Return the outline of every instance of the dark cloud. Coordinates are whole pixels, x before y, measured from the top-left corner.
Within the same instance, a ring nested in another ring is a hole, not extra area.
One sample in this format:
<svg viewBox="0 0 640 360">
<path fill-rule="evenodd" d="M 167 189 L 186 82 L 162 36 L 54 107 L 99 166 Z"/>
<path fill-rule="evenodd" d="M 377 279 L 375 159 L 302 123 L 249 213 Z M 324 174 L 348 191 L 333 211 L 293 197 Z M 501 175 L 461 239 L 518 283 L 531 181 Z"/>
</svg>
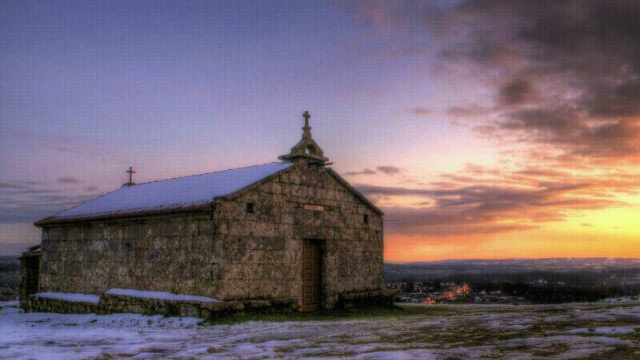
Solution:
<svg viewBox="0 0 640 360">
<path fill-rule="evenodd" d="M 376 169 L 380 172 L 386 175 L 396 175 L 400 174 L 402 170 L 399 168 L 394 166 L 388 165 L 384 166 L 378 166 Z"/>
<path fill-rule="evenodd" d="M 64 177 L 58 178 L 57 181 L 58 183 L 67 184 L 79 184 L 80 182 L 80 180 L 74 177 L 66 176 Z"/>
<path fill-rule="evenodd" d="M 501 102 L 507 105 L 518 105 L 524 103 L 528 101 L 532 98 L 535 93 L 534 89 L 530 82 L 521 78 L 517 78 L 510 81 L 504 85 L 499 89 L 499 97 Z"/>
<path fill-rule="evenodd" d="M 520 134 L 519 140 L 543 143 L 579 157 L 617 159 L 640 156 L 640 148 L 633 143 L 640 140 L 636 117 L 640 116 L 640 23 L 640 2 L 611 0 L 565 1 L 503 1 L 476 0 L 461 2 L 445 11 L 434 32 L 441 34 L 441 40 L 447 40 L 449 45 L 444 45 L 443 56 L 458 63 L 470 64 L 473 71 L 496 75 L 501 85 L 496 87 L 496 103 L 498 112 L 507 111 L 497 126 L 499 130 Z M 536 96 L 536 89 L 540 89 L 546 96 Z"/>
<path fill-rule="evenodd" d="M 525 109 L 508 113 L 506 117 L 509 120 L 500 123 L 501 128 L 512 130 L 527 130 L 536 131 L 542 134 L 549 134 L 553 136 L 541 140 L 549 140 L 560 139 L 570 137 L 572 132 L 576 133 L 583 129 L 584 124 L 580 124 L 580 116 L 575 110 L 561 107 L 555 108 L 541 108 Z"/>
<path fill-rule="evenodd" d="M 345 175 L 355 176 L 358 175 L 371 175 L 376 174 L 376 172 L 370 169 L 366 168 L 360 171 L 353 171 L 345 172 Z"/>
<path fill-rule="evenodd" d="M 550 151 L 564 153 L 556 161 L 596 162 L 640 159 L 640 98 L 640 2 L 633 0 L 509 0 L 464 0 L 452 2 L 374 1 L 356 2 L 346 7 L 356 18 L 385 29 L 385 33 L 395 30 L 404 43 L 424 44 L 419 29 L 430 38 L 430 45 L 438 52 L 442 67 L 466 74 L 457 81 L 482 81 L 494 95 L 486 124 L 475 124 L 478 132 L 497 139 L 545 146 Z M 446 114 L 459 117 L 477 117 L 479 112 L 463 107 L 451 107 Z"/>
<path fill-rule="evenodd" d="M 587 110 L 591 116 L 616 117 L 637 116 L 640 112 L 640 80 L 628 80 L 621 83 L 596 85 L 588 88 L 582 97 L 580 105 Z"/>
</svg>

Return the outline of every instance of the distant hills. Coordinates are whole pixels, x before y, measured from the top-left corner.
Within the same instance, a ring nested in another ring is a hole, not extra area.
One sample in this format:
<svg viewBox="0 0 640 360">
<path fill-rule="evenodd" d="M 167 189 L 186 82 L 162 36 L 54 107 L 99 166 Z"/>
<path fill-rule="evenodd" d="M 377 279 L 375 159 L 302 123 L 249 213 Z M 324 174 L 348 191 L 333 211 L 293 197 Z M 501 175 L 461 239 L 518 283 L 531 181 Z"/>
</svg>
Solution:
<svg viewBox="0 0 640 360">
<path fill-rule="evenodd" d="M 587 274 L 605 276 L 609 278 L 619 279 L 621 276 L 632 282 L 640 281 L 640 259 L 632 258 L 544 258 L 540 259 L 482 259 L 460 260 L 447 260 L 428 262 L 400 263 L 385 263 L 385 278 L 388 282 L 404 278 L 419 281 L 481 279 L 498 278 L 502 280 L 509 279 L 516 281 L 538 277 L 548 278 L 557 275 L 565 278 L 572 273 L 581 278 L 588 278 Z"/>
</svg>

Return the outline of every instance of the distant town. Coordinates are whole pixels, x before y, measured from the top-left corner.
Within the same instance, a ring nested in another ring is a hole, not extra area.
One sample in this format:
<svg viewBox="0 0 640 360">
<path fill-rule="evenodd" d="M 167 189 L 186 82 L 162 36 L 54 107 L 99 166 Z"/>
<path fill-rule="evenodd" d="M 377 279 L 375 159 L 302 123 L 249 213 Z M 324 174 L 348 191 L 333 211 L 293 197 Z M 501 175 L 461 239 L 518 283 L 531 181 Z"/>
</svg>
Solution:
<svg viewBox="0 0 640 360">
<path fill-rule="evenodd" d="M 640 261 L 636 259 L 618 259 L 596 258 L 581 259 L 572 258 L 568 259 L 520 259 L 498 260 L 457 260 L 404 264 L 385 264 L 385 288 L 397 291 L 396 301 L 402 303 L 440 304 L 445 303 L 468 303 L 483 304 L 556 303 L 580 301 L 597 301 L 609 298 L 620 297 L 637 298 L 640 293 Z"/>
<path fill-rule="evenodd" d="M 433 304 L 458 303 L 494 304 L 501 303 L 522 303 L 526 301 L 525 297 L 503 294 L 501 290 L 495 290 L 491 291 L 483 290 L 475 291 L 466 283 L 459 284 L 455 283 L 431 283 L 406 281 L 406 282 L 385 283 L 385 288 L 397 291 L 396 302 L 400 303 Z"/>
</svg>

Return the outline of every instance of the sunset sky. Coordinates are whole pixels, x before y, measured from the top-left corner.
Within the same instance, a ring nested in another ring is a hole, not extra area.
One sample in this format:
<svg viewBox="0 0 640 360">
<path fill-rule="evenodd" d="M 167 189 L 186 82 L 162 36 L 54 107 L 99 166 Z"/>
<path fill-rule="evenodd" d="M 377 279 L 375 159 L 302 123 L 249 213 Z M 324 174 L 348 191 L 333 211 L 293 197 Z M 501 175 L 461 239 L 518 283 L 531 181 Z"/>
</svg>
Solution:
<svg viewBox="0 0 640 360">
<path fill-rule="evenodd" d="M 457 258 L 565 257 L 640 257 L 640 1 L 593 1 L 319 1 L 72 1 L 40 2 L 0 1 L 0 252 L 9 252 L 40 241 L 32 222 L 116 188 L 127 180 L 126 168 L 134 166 L 137 183 L 275 161 L 300 139 L 303 110 L 310 110 L 313 136 L 333 163 L 334 168 L 385 211 L 385 261 L 420 261 Z"/>
</svg>

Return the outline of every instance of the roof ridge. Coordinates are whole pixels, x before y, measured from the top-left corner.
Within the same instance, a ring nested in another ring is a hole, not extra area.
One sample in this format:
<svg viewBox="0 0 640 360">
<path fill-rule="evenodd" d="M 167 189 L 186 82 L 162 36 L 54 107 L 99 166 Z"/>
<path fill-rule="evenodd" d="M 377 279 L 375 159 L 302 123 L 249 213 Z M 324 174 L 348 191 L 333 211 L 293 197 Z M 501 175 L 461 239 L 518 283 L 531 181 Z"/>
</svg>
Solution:
<svg viewBox="0 0 640 360">
<path fill-rule="evenodd" d="M 267 165 L 271 164 L 282 163 L 286 163 L 282 161 L 275 161 L 273 162 L 258 164 L 250 165 L 242 167 L 235 168 L 231 168 L 204 173 L 181 176 L 157 180 L 150 181 L 142 183 L 137 183 L 130 187 L 133 187 L 155 183 L 166 181 L 192 177 L 207 175 L 224 172 L 227 171 L 244 169 L 254 167 Z"/>
</svg>

